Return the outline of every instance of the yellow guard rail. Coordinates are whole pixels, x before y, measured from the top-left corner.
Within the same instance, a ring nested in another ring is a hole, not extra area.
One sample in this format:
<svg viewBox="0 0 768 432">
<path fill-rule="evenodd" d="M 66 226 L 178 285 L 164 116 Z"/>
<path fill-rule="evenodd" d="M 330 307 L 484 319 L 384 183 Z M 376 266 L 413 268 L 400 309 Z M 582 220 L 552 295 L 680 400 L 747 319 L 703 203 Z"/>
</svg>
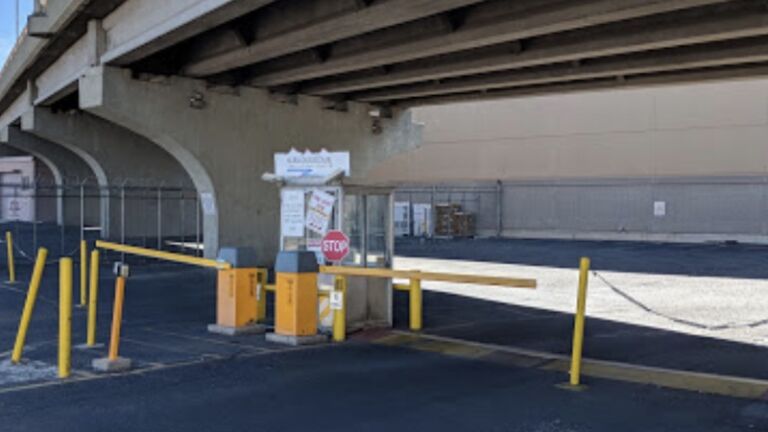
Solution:
<svg viewBox="0 0 768 432">
<path fill-rule="evenodd" d="M 409 279 L 409 284 L 392 284 L 394 290 L 409 291 L 410 308 L 409 319 L 409 326 L 412 331 L 420 331 L 422 327 L 422 318 L 423 314 L 421 282 L 425 280 L 432 281 L 470 284 L 533 289 L 537 287 L 536 279 L 513 278 L 449 273 L 427 272 L 408 270 L 397 270 L 378 268 L 367 268 L 340 266 L 321 266 L 320 272 L 333 275 L 344 279 L 351 276 L 364 277 L 375 277 L 397 279 Z M 347 281 L 343 281 L 344 287 Z"/>
</svg>

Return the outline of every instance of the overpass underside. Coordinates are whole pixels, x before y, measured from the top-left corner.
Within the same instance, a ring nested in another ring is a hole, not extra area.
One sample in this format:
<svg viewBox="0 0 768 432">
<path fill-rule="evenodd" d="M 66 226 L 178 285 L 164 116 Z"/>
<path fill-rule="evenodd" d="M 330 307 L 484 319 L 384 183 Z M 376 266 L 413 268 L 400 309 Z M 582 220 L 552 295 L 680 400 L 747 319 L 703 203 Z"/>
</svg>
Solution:
<svg viewBox="0 0 768 432">
<path fill-rule="evenodd" d="M 195 189 L 207 257 L 215 255 L 219 246 L 256 246 L 262 261 L 273 258 L 278 238 L 278 189 L 260 180 L 263 173 L 273 170 L 273 153 L 296 149 L 350 151 L 353 182 L 366 183 L 377 164 L 420 145 L 420 128 L 412 123 L 408 107 L 498 97 L 512 97 L 766 75 L 768 66 L 768 9 L 764 1 L 742 0 L 555 0 L 192 0 L 169 2 L 146 0 L 50 0 L 46 9 L 31 17 L 26 31 L 0 76 L 0 139 L 16 149 L 44 157 L 64 176 L 78 172 L 104 188 L 130 177 Z M 97 204 L 98 218 L 102 227 L 115 226 L 113 201 L 108 198 Z"/>
</svg>

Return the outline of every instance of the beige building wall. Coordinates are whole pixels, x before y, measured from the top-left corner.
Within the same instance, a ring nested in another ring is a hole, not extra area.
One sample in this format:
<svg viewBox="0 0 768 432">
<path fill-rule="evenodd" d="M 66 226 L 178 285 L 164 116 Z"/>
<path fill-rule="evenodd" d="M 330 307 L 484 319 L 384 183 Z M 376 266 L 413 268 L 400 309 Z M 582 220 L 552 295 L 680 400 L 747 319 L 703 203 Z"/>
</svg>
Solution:
<svg viewBox="0 0 768 432">
<path fill-rule="evenodd" d="M 425 125 L 423 145 L 419 149 L 384 162 L 374 173 L 377 180 L 409 183 L 466 180 L 501 180 L 628 177 L 734 176 L 767 174 L 768 166 L 768 79 L 563 95 L 418 108 L 414 113 L 415 119 Z"/>
<path fill-rule="evenodd" d="M 385 161 L 373 172 L 378 181 L 404 185 L 397 199 L 414 203 L 455 202 L 476 214 L 479 234 L 517 237 L 671 241 L 718 241 L 731 240 L 768 244 L 768 80 L 752 80 L 587 93 L 426 107 L 415 110 L 415 118 L 424 124 L 424 143 L 414 151 Z"/>
</svg>

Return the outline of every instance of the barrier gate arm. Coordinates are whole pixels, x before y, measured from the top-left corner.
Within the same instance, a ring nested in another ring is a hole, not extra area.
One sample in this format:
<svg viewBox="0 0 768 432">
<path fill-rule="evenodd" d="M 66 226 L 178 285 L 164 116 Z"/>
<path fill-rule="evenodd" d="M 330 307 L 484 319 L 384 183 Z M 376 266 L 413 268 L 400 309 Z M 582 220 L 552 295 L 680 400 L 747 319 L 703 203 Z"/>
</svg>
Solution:
<svg viewBox="0 0 768 432">
<path fill-rule="evenodd" d="M 121 244 L 98 240 L 96 243 L 97 248 L 158 259 L 203 267 L 212 268 L 223 270 L 231 269 L 232 265 L 227 262 L 175 253 Z"/>
<path fill-rule="evenodd" d="M 504 287 L 533 289 L 537 288 L 537 281 L 533 279 L 514 278 L 433 272 L 426 272 L 410 270 L 397 270 L 377 268 L 367 268 L 340 266 L 321 266 L 319 272 L 334 275 L 338 278 L 345 279 L 350 276 L 373 277 L 396 279 L 409 279 L 409 284 L 392 283 L 392 289 L 409 292 L 409 326 L 412 331 L 420 331 L 422 327 L 423 310 L 422 299 L 422 287 L 421 282 L 425 280 L 432 281 L 497 286 Z"/>
</svg>

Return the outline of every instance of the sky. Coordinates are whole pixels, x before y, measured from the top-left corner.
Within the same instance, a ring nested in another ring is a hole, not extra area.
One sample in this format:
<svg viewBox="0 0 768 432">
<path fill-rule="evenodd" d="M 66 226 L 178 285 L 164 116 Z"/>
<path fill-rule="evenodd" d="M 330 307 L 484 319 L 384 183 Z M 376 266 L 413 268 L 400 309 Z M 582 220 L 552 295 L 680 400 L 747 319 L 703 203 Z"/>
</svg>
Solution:
<svg viewBox="0 0 768 432">
<path fill-rule="evenodd" d="M 16 0 L 0 0 L 0 65 L 4 64 L 7 56 L 14 44 L 16 39 L 15 30 Z M 26 17 L 33 12 L 34 0 L 18 0 L 19 4 L 19 25 L 22 29 L 26 24 Z"/>
</svg>

